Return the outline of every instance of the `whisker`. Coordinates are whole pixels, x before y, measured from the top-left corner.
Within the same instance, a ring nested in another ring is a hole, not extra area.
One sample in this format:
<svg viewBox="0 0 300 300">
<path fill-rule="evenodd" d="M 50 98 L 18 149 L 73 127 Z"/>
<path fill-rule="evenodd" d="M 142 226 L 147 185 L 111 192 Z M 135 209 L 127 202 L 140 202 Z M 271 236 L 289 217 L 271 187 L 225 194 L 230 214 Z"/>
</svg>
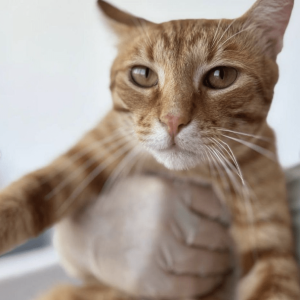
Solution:
<svg viewBox="0 0 300 300">
<path fill-rule="evenodd" d="M 96 167 L 77 187 L 73 192 L 65 201 L 62 205 L 58 213 L 59 214 L 67 209 L 72 203 L 88 185 L 103 171 L 112 163 L 114 162 L 131 148 L 132 148 L 132 145 L 125 144 L 127 145 L 127 147 L 123 147 L 114 153 L 114 156 L 110 156 L 108 160 L 105 161 L 101 164 Z"/>
<path fill-rule="evenodd" d="M 228 167 L 227 162 L 228 164 L 228 160 L 224 160 L 224 157 L 223 160 L 219 153 L 217 153 L 216 149 L 213 147 L 209 147 L 209 148 L 218 160 L 219 160 L 225 171 L 228 175 L 230 178 L 232 174 L 234 174 Z M 231 173 L 230 177 L 228 173 L 228 172 L 226 171 L 230 171 Z M 234 172 L 235 170 L 233 166 Z M 237 182 L 236 180 L 235 178 L 235 182 Z M 232 164 L 231 165 L 232 167 Z"/>
<path fill-rule="evenodd" d="M 209 153 L 211 157 L 213 162 L 217 169 L 219 173 L 220 177 L 225 189 L 228 190 L 229 186 L 227 179 L 225 175 L 218 162 L 215 158 L 213 154 L 215 153 L 212 152 L 212 148 L 208 146 Z"/>
<path fill-rule="evenodd" d="M 220 48 L 225 44 L 231 39 L 237 35 L 243 32 L 248 30 L 250 28 L 246 28 L 246 29 L 241 30 L 238 32 L 234 34 L 230 37 L 224 42 L 220 45 L 219 44 L 219 48 Z"/>
<path fill-rule="evenodd" d="M 225 31 L 224 31 L 222 35 L 216 44 L 217 46 L 218 44 L 222 39 L 226 33 L 234 23 L 237 19 L 234 19 L 228 26 Z"/>
<path fill-rule="evenodd" d="M 219 160 L 223 166 L 232 184 L 232 186 L 237 196 L 239 195 L 244 201 L 243 201 L 245 206 L 247 217 L 249 222 L 249 226 L 250 226 L 254 229 L 254 214 L 251 202 L 251 199 L 249 189 L 247 184 L 245 183 L 242 187 L 236 179 L 233 172 L 231 170 L 235 171 L 234 165 L 233 167 L 232 163 L 228 164 L 229 168 L 226 165 L 226 161 L 223 161 L 219 155 L 215 152 L 215 149 L 218 153 L 218 150 L 213 148 L 214 147 L 210 147 L 212 151 L 216 154 L 216 156 Z M 257 260 L 257 252 L 254 248 L 253 253 L 253 258 Z M 255 236 L 253 236 L 253 239 L 255 239 Z M 230 163 L 228 161 L 227 159 L 227 163 Z"/>
<path fill-rule="evenodd" d="M 231 183 L 231 185 L 234 190 L 236 197 L 241 197 L 242 200 L 243 198 L 246 202 L 250 201 L 245 197 L 245 189 L 244 191 L 245 186 L 241 186 L 234 175 L 234 173 L 226 166 L 226 162 L 224 162 L 215 152 L 216 156 L 222 165 Z M 247 213 L 250 223 L 251 221 L 251 216 L 248 215 L 248 210 Z M 233 170 L 235 171 L 234 167 L 231 164 Z M 234 197 L 233 194 L 232 197 Z M 214 150 L 213 148 L 212 151 Z"/>
<path fill-rule="evenodd" d="M 248 217 L 251 224 L 254 224 L 254 216 L 252 207 L 251 202 L 250 194 L 248 185 L 246 183 L 242 186 L 239 186 L 237 181 L 235 180 L 233 175 L 234 175 L 232 171 L 228 170 L 230 171 L 230 175 L 228 172 L 228 176 L 230 176 L 230 179 L 234 179 L 232 182 L 235 185 L 233 186 L 238 196 L 239 193 L 245 201 L 246 208 Z M 229 166 L 231 169 L 231 170 L 235 171 L 234 166 L 231 164 L 229 164 Z M 236 190 L 240 188 L 240 190 L 238 191 Z"/>
<path fill-rule="evenodd" d="M 218 150 L 219 149 L 214 148 L 214 149 L 223 159 L 227 166 L 231 169 L 233 174 L 235 174 L 241 179 L 242 185 L 246 185 L 245 184 L 243 177 L 237 172 L 237 170 L 233 164 L 225 157 L 223 153 Z"/>
<path fill-rule="evenodd" d="M 239 135 L 241 135 L 255 138 L 261 140 L 263 140 L 267 142 L 271 142 L 271 139 L 266 137 L 255 135 L 247 133 L 235 131 L 227 129 L 219 128 L 214 128 L 220 131 L 228 132 L 233 133 Z"/>
<path fill-rule="evenodd" d="M 217 36 L 220 26 L 220 25 L 222 21 L 222 19 L 220 19 L 218 23 L 218 25 L 213 39 L 211 49 L 212 49 L 216 41 Z"/>
<path fill-rule="evenodd" d="M 75 179 L 78 175 L 84 171 L 89 167 L 95 163 L 97 163 L 98 160 L 106 154 L 102 152 L 100 152 L 95 156 L 93 156 L 85 162 L 85 164 L 79 168 L 74 172 L 73 172 L 56 187 L 48 194 L 45 197 L 46 201 L 50 199 L 56 195 L 70 182 Z M 106 148 L 108 150 L 113 150 L 117 148 L 126 142 L 125 146 L 128 142 L 127 140 L 127 142 L 123 139 L 111 145 Z"/>
<path fill-rule="evenodd" d="M 241 170 L 237 161 L 231 149 L 228 144 L 222 141 L 223 140 L 218 141 L 214 138 L 211 138 L 212 142 L 216 144 L 219 148 L 222 152 L 222 149 L 229 155 L 233 161 L 236 168 L 238 172 L 238 174 L 244 186 L 244 184 L 245 184 Z M 229 152 L 223 145 L 219 142 L 222 142 L 228 146 Z M 220 147 L 222 148 L 221 150 Z"/>
<path fill-rule="evenodd" d="M 248 220 L 251 227 L 254 228 L 254 215 L 251 203 L 251 200 L 248 187 L 245 183 L 242 187 L 236 179 L 233 172 L 226 166 L 226 162 L 224 162 L 220 156 L 215 152 L 213 147 L 209 147 L 212 158 L 216 166 L 218 163 L 216 159 L 218 159 L 227 174 L 228 177 L 237 196 L 239 195 L 244 201 L 244 203 Z M 253 249 L 253 257 L 256 261 L 257 257 L 257 251 Z M 233 170 L 235 171 L 234 165 L 230 164 L 229 167 Z M 226 186 L 228 186 L 228 182 L 226 179 Z M 252 239 L 255 239 L 254 235 Z"/>
<path fill-rule="evenodd" d="M 102 140 L 98 140 L 90 144 L 80 151 L 69 157 L 68 156 L 69 159 L 63 161 L 63 165 L 60 165 L 59 169 L 57 169 L 43 180 L 40 184 L 44 184 L 69 168 L 72 164 L 90 152 L 99 147 L 99 148 L 110 142 L 118 140 L 118 138 L 122 139 L 126 137 L 124 134 L 129 134 L 134 131 L 130 129 L 118 128 L 113 134 L 107 137 Z"/>
<path fill-rule="evenodd" d="M 214 176 L 216 174 L 214 169 L 211 163 L 211 161 L 207 153 L 207 150 L 209 149 L 202 149 L 204 150 L 204 154 L 206 155 L 207 160 L 210 170 L 210 174 Z"/>
<path fill-rule="evenodd" d="M 102 189 L 103 193 L 109 190 L 112 185 L 114 185 L 118 178 L 124 171 L 127 166 L 128 175 L 137 161 L 136 157 L 142 156 L 141 155 L 141 151 L 139 148 L 135 148 L 129 152 L 124 158 L 122 161 L 113 172 L 107 180 L 104 185 Z"/>
<path fill-rule="evenodd" d="M 262 147 L 244 140 L 239 139 L 235 138 L 222 134 L 221 135 L 229 139 L 233 140 L 242 144 L 263 155 L 270 159 L 274 161 L 276 160 L 275 154 L 272 152 Z"/>
</svg>

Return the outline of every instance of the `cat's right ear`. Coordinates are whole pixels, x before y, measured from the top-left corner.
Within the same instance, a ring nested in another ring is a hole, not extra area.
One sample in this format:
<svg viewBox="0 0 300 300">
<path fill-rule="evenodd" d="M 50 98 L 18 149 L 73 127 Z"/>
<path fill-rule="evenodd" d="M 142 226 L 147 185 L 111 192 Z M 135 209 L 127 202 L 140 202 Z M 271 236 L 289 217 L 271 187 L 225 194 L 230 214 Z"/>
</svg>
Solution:
<svg viewBox="0 0 300 300">
<path fill-rule="evenodd" d="M 153 23 L 142 18 L 137 17 L 123 11 L 122 11 L 103 0 L 98 0 L 98 5 L 100 9 L 104 14 L 107 18 L 111 26 L 116 33 L 122 36 L 127 33 L 134 31 L 132 30 L 140 29 L 146 26 L 152 25 Z"/>
<path fill-rule="evenodd" d="M 294 4 L 294 0 L 257 0 L 250 10 L 241 18 L 244 22 L 246 28 L 251 28 L 255 31 L 257 38 L 257 42 L 262 48 L 266 54 L 275 59 L 282 49 L 283 45 L 283 38 L 289 22 Z"/>
</svg>

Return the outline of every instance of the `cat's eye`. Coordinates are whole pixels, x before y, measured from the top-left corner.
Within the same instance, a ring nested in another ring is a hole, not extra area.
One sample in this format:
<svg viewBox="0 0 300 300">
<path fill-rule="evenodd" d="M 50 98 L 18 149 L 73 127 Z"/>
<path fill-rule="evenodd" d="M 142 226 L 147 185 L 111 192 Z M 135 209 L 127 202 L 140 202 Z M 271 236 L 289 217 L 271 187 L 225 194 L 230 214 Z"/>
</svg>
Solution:
<svg viewBox="0 0 300 300">
<path fill-rule="evenodd" d="M 137 85 L 144 88 L 149 88 L 155 86 L 158 82 L 158 75 L 153 71 L 150 68 L 142 66 L 136 66 L 131 69 L 131 77 L 133 82 Z"/>
<path fill-rule="evenodd" d="M 238 74 L 236 69 L 235 69 L 231 67 L 216 67 L 208 72 L 204 82 L 206 86 L 207 86 L 214 89 L 223 89 L 228 87 L 232 85 L 236 80 Z"/>
</svg>

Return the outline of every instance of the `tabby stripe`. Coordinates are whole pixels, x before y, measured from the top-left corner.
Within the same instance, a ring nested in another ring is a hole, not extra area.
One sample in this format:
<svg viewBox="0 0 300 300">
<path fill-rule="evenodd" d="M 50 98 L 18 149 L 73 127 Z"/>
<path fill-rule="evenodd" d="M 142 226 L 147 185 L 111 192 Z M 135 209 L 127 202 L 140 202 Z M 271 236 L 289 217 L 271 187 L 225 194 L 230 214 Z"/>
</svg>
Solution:
<svg viewBox="0 0 300 300">
<path fill-rule="evenodd" d="M 294 291 L 287 287 L 288 286 L 284 283 L 288 281 L 292 282 L 296 279 L 292 276 L 288 276 L 283 274 L 273 274 L 271 265 L 265 269 L 265 274 L 263 278 L 260 282 L 256 289 L 252 291 L 252 295 L 244 300 L 260 300 L 273 299 L 274 296 L 276 299 L 293 300 L 298 299 L 298 295 L 297 291 Z"/>
<path fill-rule="evenodd" d="M 291 255 L 290 251 L 288 252 L 278 252 L 278 250 L 272 249 L 273 250 L 261 249 L 253 248 L 244 253 L 243 252 L 240 256 L 241 262 L 240 260 L 242 271 L 242 277 L 246 276 L 251 270 L 257 262 L 258 260 L 263 261 L 261 260 L 276 259 L 282 258 L 283 259 L 287 259 L 291 257 Z"/>
</svg>

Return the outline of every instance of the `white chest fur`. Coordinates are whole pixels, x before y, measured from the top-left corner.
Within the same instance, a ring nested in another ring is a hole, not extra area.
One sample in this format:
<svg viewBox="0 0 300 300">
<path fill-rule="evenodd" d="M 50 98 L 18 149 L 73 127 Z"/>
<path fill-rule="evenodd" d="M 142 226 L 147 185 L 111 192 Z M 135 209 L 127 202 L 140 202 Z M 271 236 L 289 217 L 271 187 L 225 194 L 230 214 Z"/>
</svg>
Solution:
<svg viewBox="0 0 300 300">
<path fill-rule="evenodd" d="M 193 278 L 182 279 L 178 285 L 166 275 L 166 271 L 171 270 L 184 273 L 185 266 L 180 262 L 187 243 L 205 247 L 218 248 L 227 247 L 229 241 L 228 236 L 224 236 L 223 227 L 220 223 L 228 221 L 228 217 L 217 198 L 209 187 L 198 186 L 190 183 L 180 183 L 172 180 L 159 177 L 145 175 L 126 179 L 113 188 L 110 192 L 100 197 L 82 212 L 60 223 L 57 227 L 55 238 L 55 244 L 61 256 L 63 264 L 70 273 L 76 277 L 83 278 L 90 277 L 115 287 L 133 295 L 178 297 L 181 291 L 185 294 L 182 284 L 191 286 L 190 291 L 194 293 L 197 283 Z M 198 256 L 191 253 L 185 264 L 193 264 Z"/>
</svg>

